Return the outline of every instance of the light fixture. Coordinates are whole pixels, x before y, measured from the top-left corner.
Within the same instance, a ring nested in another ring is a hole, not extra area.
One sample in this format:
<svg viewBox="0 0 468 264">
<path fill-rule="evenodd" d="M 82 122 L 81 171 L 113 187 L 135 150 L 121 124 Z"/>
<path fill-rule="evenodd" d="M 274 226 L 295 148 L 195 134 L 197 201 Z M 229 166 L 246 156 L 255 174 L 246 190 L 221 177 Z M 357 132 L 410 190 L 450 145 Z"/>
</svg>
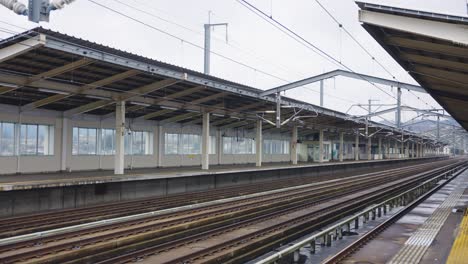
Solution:
<svg viewBox="0 0 468 264">
<path fill-rule="evenodd" d="M 185 111 L 195 113 L 199 113 L 199 111 L 190 109 L 184 109 Z"/>
<path fill-rule="evenodd" d="M 104 100 L 112 100 L 109 98 L 100 96 L 90 95 L 85 95 L 85 97 L 93 99 Z"/>
<path fill-rule="evenodd" d="M 178 108 L 165 106 L 160 106 L 160 108 L 170 110 L 175 110 L 173 111 L 178 110 Z"/>
<path fill-rule="evenodd" d="M 224 115 L 215 113 L 211 114 L 214 116 L 220 117 L 224 117 Z"/>
<path fill-rule="evenodd" d="M 43 88 L 39 88 L 38 90 L 42 92 L 50 93 L 59 94 L 65 95 L 69 95 L 69 93 L 62 91 L 49 89 Z"/>
<path fill-rule="evenodd" d="M 139 102 L 131 101 L 130 103 L 134 105 L 137 105 L 147 107 L 152 106 L 150 104 Z"/>
<path fill-rule="evenodd" d="M 19 88 L 19 86 L 14 84 L 0 82 L 0 86 L 8 87 L 13 88 Z"/>
</svg>

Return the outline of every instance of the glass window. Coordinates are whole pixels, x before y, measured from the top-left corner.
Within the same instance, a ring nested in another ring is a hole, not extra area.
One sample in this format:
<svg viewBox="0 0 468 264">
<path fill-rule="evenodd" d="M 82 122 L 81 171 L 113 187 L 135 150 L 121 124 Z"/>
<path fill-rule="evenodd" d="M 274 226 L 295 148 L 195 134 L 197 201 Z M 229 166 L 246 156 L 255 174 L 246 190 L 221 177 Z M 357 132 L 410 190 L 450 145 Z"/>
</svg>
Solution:
<svg viewBox="0 0 468 264">
<path fill-rule="evenodd" d="M 264 154 L 289 154 L 290 142 L 286 140 L 270 140 L 266 139 L 265 141 L 264 139 L 263 146 Z"/>
<path fill-rule="evenodd" d="M 226 137 L 223 137 L 223 153 L 226 154 L 255 154 L 255 142 L 253 139 L 249 138 Z"/>
<path fill-rule="evenodd" d="M 72 155 L 97 155 L 97 134 L 98 130 L 95 128 L 83 128 L 73 127 L 73 138 Z"/>
<path fill-rule="evenodd" d="M 210 136 L 210 145 L 209 154 L 216 154 L 216 136 Z"/>
<path fill-rule="evenodd" d="M 178 154 L 178 134 L 172 134 L 166 133 L 165 136 L 165 154 Z"/>
<path fill-rule="evenodd" d="M 115 129 L 102 129 L 101 132 L 101 155 L 114 155 L 115 153 Z"/>
<path fill-rule="evenodd" d="M 125 154 L 130 155 L 153 155 L 153 136 L 152 138 L 153 133 L 145 131 L 131 131 L 131 133 L 127 133 L 124 138 Z"/>
<path fill-rule="evenodd" d="M 13 156 L 15 153 L 15 124 L 13 123 L 0 122 L 0 156 Z"/>
<path fill-rule="evenodd" d="M 53 126 L 44 125 L 26 124 L 22 124 L 20 127 L 20 132 L 19 153 L 22 155 L 53 155 L 53 145 L 54 135 Z"/>
</svg>

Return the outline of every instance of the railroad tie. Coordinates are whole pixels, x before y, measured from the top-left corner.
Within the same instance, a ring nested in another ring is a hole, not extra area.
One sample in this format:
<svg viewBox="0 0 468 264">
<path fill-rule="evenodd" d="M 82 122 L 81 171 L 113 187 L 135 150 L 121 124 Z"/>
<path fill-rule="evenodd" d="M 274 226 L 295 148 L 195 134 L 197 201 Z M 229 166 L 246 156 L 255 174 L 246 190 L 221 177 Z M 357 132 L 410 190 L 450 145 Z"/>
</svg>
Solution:
<svg viewBox="0 0 468 264">
<path fill-rule="evenodd" d="M 453 207 L 457 204 L 464 191 L 468 186 L 468 170 L 467 170 L 455 179 L 453 185 L 457 187 L 453 190 L 444 202 L 440 204 L 434 212 L 412 235 L 405 243 L 398 253 L 387 263 L 391 264 L 400 264 L 419 263 L 426 251 L 432 243 L 451 212 Z M 467 245 L 468 239 L 468 234 L 465 237 L 465 246 Z M 461 262 L 452 262 L 456 264 Z"/>
</svg>

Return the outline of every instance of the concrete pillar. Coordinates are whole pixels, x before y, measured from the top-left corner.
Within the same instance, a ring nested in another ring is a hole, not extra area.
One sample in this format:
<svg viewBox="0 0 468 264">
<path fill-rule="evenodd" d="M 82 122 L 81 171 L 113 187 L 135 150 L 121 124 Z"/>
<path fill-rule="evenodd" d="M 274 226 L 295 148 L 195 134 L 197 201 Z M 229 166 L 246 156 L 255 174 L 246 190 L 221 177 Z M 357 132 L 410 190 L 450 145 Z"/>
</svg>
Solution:
<svg viewBox="0 0 468 264">
<path fill-rule="evenodd" d="M 367 158 L 368 160 L 372 160 L 371 145 L 372 144 L 371 137 L 368 137 L 368 141 L 366 147 Z"/>
<path fill-rule="evenodd" d="M 359 159 L 359 132 L 357 132 L 355 139 L 355 145 L 354 152 L 355 160 L 358 161 Z"/>
<path fill-rule="evenodd" d="M 323 161 L 324 145 L 323 147 L 324 135 L 324 131 L 325 130 L 321 129 L 319 131 L 319 162 L 322 163 Z"/>
<path fill-rule="evenodd" d="M 415 144 L 413 141 L 412 144 L 411 158 L 415 158 Z"/>
<path fill-rule="evenodd" d="M 344 157 L 344 132 L 340 132 L 339 137 L 340 142 L 339 145 L 339 161 L 342 162 Z"/>
<path fill-rule="evenodd" d="M 263 151 L 262 144 L 262 120 L 257 120 L 256 125 L 256 136 L 255 140 L 256 146 L 256 165 L 257 167 L 261 167 L 262 163 L 262 149 Z"/>
<path fill-rule="evenodd" d="M 202 158 L 201 156 L 202 164 L 202 170 L 208 170 L 209 168 L 209 159 L 210 139 L 210 115 L 207 111 L 203 113 L 202 122 Z"/>
<path fill-rule="evenodd" d="M 297 147 L 298 135 L 298 130 L 297 126 L 293 126 L 292 133 L 292 137 L 291 141 L 290 148 L 291 161 L 293 165 L 299 164 L 298 163 Z"/>
<path fill-rule="evenodd" d="M 383 154 L 382 143 L 382 139 L 380 136 L 378 139 L 378 151 L 379 159 L 383 159 Z"/>
<path fill-rule="evenodd" d="M 67 169 L 67 160 L 68 148 L 67 148 L 69 145 L 67 141 L 68 141 L 68 121 L 69 121 L 67 117 L 63 117 L 62 120 L 62 126 L 61 145 L 61 171 L 66 171 Z"/>
<path fill-rule="evenodd" d="M 403 158 L 405 154 L 405 149 L 404 145 L 405 145 L 402 137 L 400 148 L 400 153 Z"/>
<path fill-rule="evenodd" d="M 118 101 L 116 105 L 116 125 L 115 146 L 114 169 L 114 174 L 124 174 L 124 164 L 125 154 L 124 147 L 125 125 L 125 101 Z"/>
<path fill-rule="evenodd" d="M 410 142 L 408 141 L 406 145 L 405 158 L 409 158 L 410 156 Z"/>
</svg>

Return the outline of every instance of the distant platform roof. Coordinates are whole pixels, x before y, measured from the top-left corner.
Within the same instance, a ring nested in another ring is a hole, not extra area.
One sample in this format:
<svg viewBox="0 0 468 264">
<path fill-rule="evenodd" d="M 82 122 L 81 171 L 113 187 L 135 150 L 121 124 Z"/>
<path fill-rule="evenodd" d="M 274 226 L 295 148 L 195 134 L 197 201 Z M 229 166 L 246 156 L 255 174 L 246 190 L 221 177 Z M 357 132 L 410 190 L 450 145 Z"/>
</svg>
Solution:
<svg viewBox="0 0 468 264">
<path fill-rule="evenodd" d="M 359 19 L 363 26 L 398 63 L 442 106 L 456 119 L 461 126 L 468 130 L 468 17 L 443 14 L 385 6 L 362 2 L 356 2 L 360 8 Z"/>
</svg>

